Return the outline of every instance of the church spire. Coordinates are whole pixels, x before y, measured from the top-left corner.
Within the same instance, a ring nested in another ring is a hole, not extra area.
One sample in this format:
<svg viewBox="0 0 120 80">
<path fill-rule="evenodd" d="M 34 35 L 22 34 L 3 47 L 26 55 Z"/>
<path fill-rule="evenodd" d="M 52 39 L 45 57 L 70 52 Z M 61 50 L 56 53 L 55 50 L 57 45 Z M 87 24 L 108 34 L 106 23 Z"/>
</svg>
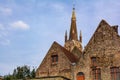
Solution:
<svg viewBox="0 0 120 80">
<path fill-rule="evenodd" d="M 75 7 L 73 7 L 72 15 L 71 22 L 70 32 L 69 36 L 69 40 L 77 40 L 78 42 L 78 37 L 76 24 L 76 18 L 75 11 Z"/>
</svg>

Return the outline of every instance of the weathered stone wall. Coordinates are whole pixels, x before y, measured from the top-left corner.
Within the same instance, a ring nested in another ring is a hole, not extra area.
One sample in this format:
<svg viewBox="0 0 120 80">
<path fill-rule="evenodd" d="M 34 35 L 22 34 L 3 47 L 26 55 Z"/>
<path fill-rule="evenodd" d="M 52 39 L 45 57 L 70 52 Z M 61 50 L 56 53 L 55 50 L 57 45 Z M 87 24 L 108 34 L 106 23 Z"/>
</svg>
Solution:
<svg viewBox="0 0 120 80">
<path fill-rule="evenodd" d="M 101 70 L 101 79 L 104 80 L 109 80 L 111 79 L 110 72 L 110 67 L 115 66 L 120 66 L 120 38 L 117 32 L 115 32 L 115 30 L 108 24 L 104 21 L 102 21 L 95 32 L 88 44 L 85 48 L 84 53 L 87 57 L 88 56 L 89 59 L 87 59 L 89 63 L 92 63 L 91 62 L 90 58 L 93 57 L 97 57 L 101 58 L 99 59 L 97 67 L 99 67 Z M 88 64 L 89 67 L 91 65 L 89 64 Z M 88 80 L 90 79 L 85 79 Z"/>
<path fill-rule="evenodd" d="M 64 53 L 59 47 L 56 43 L 53 43 L 52 47 L 51 47 L 43 61 L 38 69 L 36 73 L 36 77 L 38 77 L 39 79 L 39 77 L 54 76 L 64 76 L 68 78 L 71 78 L 71 65 L 67 57 L 66 57 Z M 56 63 L 52 63 L 51 60 L 51 55 L 53 55 L 56 54 L 58 55 L 58 62 Z"/>
</svg>

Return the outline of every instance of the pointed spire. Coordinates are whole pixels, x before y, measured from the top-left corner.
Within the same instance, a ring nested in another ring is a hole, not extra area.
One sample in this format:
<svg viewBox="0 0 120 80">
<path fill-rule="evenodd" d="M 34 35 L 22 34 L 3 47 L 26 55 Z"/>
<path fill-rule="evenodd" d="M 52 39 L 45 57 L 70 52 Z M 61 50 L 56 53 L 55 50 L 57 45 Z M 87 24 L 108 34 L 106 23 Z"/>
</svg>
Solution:
<svg viewBox="0 0 120 80">
<path fill-rule="evenodd" d="M 73 7 L 72 16 L 72 20 L 76 20 L 75 8 L 76 7 Z"/>
<path fill-rule="evenodd" d="M 76 23 L 76 18 L 75 11 L 75 7 L 73 7 L 72 15 L 71 22 L 70 32 L 69 36 L 69 40 L 78 40 L 77 28 Z"/>
<path fill-rule="evenodd" d="M 65 36 L 65 43 L 67 40 L 67 31 L 66 29 Z"/>
<path fill-rule="evenodd" d="M 80 33 L 79 40 L 82 44 L 82 31 L 80 29 Z"/>
</svg>

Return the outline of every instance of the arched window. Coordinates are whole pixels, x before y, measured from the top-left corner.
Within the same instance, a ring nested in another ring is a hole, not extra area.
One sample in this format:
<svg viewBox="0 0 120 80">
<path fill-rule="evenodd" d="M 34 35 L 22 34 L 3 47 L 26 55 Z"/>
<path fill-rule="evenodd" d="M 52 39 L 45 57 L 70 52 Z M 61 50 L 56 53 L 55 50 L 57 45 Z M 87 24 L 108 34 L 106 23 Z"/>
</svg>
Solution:
<svg viewBox="0 0 120 80">
<path fill-rule="evenodd" d="M 111 74 L 111 80 L 120 80 L 120 71 L 119 67 L 112 67 L 110 68 Z"/>
</svg>

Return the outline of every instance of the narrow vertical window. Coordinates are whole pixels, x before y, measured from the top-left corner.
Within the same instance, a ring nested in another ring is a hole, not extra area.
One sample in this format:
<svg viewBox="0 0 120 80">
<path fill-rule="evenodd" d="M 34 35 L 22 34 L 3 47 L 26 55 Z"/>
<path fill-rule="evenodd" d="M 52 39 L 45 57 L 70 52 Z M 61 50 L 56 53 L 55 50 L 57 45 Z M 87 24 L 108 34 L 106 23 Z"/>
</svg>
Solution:
<svg viewBox="0 0 120 80">
<path fill-rule="evenodd" d="M 92 66 L 98 66 L 96 64 L 97 62 L 96 57 L 91 57 L 91 60 Z"/>
<path fill-rule="evenodd" d="M 100 68 L 95 68 L 93 69 L 92 70 L 93 76 L 93 80 L 101 80 L 101 72 Z"/>
</svg>

